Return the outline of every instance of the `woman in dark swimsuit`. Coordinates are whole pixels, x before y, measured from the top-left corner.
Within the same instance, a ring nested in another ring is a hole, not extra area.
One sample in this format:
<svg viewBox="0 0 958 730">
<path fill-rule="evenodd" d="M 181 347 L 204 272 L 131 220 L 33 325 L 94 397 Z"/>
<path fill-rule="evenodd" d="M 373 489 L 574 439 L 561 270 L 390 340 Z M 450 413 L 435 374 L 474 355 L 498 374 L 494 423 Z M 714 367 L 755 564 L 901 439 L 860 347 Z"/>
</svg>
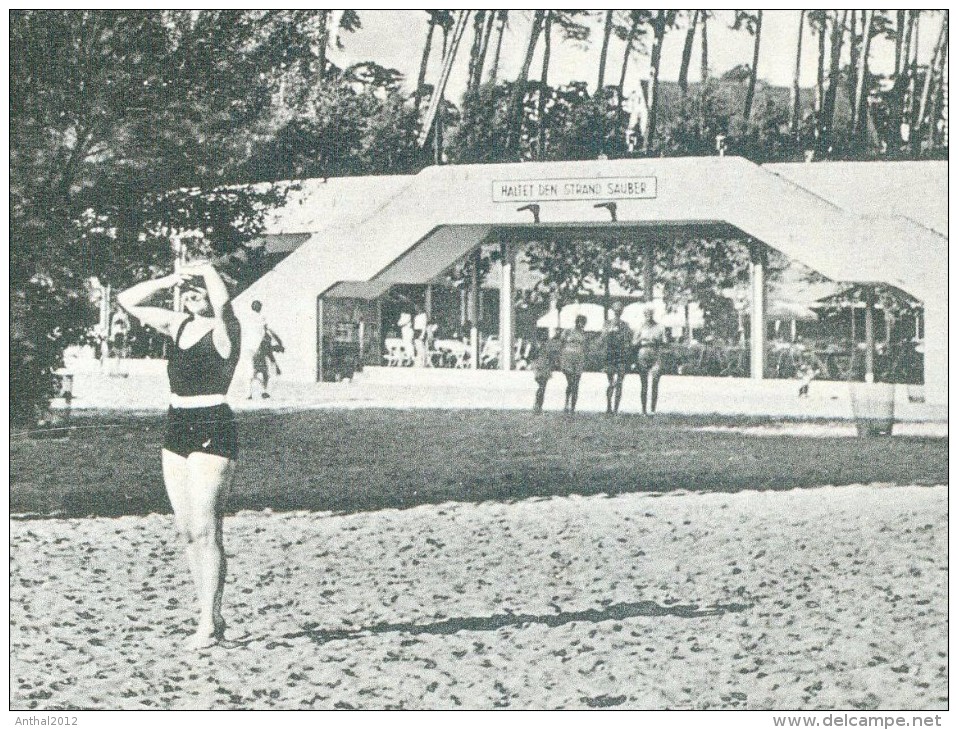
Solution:
<svg viewBox="0 0 958 730">
<path fill-rule="evenodd" d="M 607 395 L 607 415 L 618 414 L 621 399 L 624 379 L 629 370 L 631 363 L 633 333 L 630 327 L 621 318 L 623 307 L 622 302 L 615 302 L 612 307 L 610 317 L 604 324 L 600 338 L 602 348 L 605 358 L 604 365 L 608 380 Z"/>
<path fill-rule="evenodd" d="M 222 541 L 222 507 L 234 469 L 237 452 L 237 434 L 232 412 L 225 400 L 240 355 L 240 326 L 230 306 L 228 290 L 211 263 L 193 263 L 171 275 L 134 286 L 118 296 L 118 302 L 134 318 L 174 339 L 167 368 L 172 395 L 162 456 L 164 482 L 172 505 L 176 526 L 184 540 L 187 558 L 198 596 L 199 614 L 197 630 L 190 642 L 190 649 L 203 649 L 223 638 L 225 627 L 221 606 L 226 567 Z M 156 294 L 177 285 L 183 285 L 183 313 L 143 304 Z"/>
<path fill-rule="evenodd" d="M 657 402 L 659 381 L 661 374 L 661 350 L 666 342 L 665 331 L 663 327 L 655 322 L 653 312 L 651 308 L 646 310 L 643 326 L 634 334 L 634 341 L 637 348 L 637 369 L 640 377 L 642 410 L 644 416 L 649 412 L 655 413 Z M 651 395 L 649 392 L 651 384 Z"/>
</svg>

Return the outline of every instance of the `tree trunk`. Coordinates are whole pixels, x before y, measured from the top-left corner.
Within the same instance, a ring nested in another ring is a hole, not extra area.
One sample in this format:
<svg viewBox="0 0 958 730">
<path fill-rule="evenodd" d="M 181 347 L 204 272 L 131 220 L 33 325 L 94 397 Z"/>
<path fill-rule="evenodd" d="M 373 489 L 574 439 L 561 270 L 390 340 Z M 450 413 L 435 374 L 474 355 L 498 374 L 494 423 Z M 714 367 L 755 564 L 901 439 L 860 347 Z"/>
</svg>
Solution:
<svg viewBox="0 0 958 730">
<path fill-rule="evenodd" d="M 702 40 L 701 65 L 701 82 L 704 87 L 709 78 L 708 49 L 708 35 L 707 28 L 708 10 L 700 10 L 701 20 L 701 36 Z"/>
<path fill-rule="evenodd" d="M 763 11 L 758 9 L 756 23 L 752 66 L 749 78 L 749 83 L 745 101 L 744 116 L 746 127 L 749 121 L 752 108 L 757 77 L 757 65 L 759 60 L 759 56 Z"/>
<path fill-rule="evenodd" d="M 708 54 L 708 39 L 707 22 L 709 11 L 703 9 L 699 11 L 701 19 L 701 70 L 700 68 L 702 91 L 700 98 L 698 127 L 699 125 L 699 134 L 704 138 L 706 131 L 707 120 L 706 97 L 706 91 L 709 79 Z"/>
<path fill-rule="evenodd" d="M 478 63 L 476 87 L 481 86 L 483 75 L 485 65 L 485 61 L 488 55 L 488 50 L 492 32 L 496 17 L 496 11 L 493 10 L 488 13 L 483 34 L 483 38 L 480 56 Z"/>
<path fill-rule="evenodd" d="M 819 143 L 821 142 L 824 117 L 825 75 L 825 67 L 826 45 L 825 39 L 826 27 L 826 20 L 823 12 L 818 29 L 818 59 L 816 85 L 815 108 L 816 118 L 815 133 Z"/>
<path fill-rule="evenodd" d="M 862 25 L 862 37 L 856 81 L 855 101 L 853 107 L 853 131 L 860 132 L 863 128 L 866 114 L 865 110 L 867 103 L 867 85 L 868 59 L 871 37 L 871 25 L 875 10 L 866 10 Z"/>
<path fill-rule="evenodd" d="M 543 159 L 545 151 L 547 129 L 545 115 L 546 98 L 548 93 L 548 74 L 551 55 L 551 34 L 553 18 L 553 11 L 546 9 L 543 34 L 544 48 L 538 104 L 539 129 L 538 144 L 538 159 Z"/>
<path fill-rule="evenodd" d="M 608 314 L 611 307 L 611 252 L 606 249 L 602 275 L 603 277 L 603 321 L 608 321 Z M 612 244 L 606 243 L 607 247 Z"/>
<path fill-rule="evenodd" d="M 507 19 L 508 10 L 499 10 L 497 13 L 498 26 L 497 31 L 497 39 L 489 79 L 491 83 L 495 83 L 497 76 L 505 27 Z"/>
<path fill-rule="evenodd" d="M 637 21 L 633 17 L 631 24 L 626 43 L 625 54 L 624 52 L 618 87 L 619 107 L 621 112 L 624 99 L 624 86 L 631 55 L 637 30 Z"/>
<path fill-rule="evenodd" d="M 426 76 L 429 58 L 431 51 L 431 46 L 435 28 L 435 20 L 430 16 L 429 26 L 421 60 L 421 62 L 415 94 L 415 108 L 418 114 L 421 104 L 422 91 Z"/>
<path fill-rule="evenodd" d="M 512 128 L 509 138 L 509 148 L 520 152 L 523 115 L 523 105 L 529 73 L 537 43 L 542 30 L 545 13 L 545 10 L 536 10 L 534 16 L 524 60 L 518 77 L 515 83 L 511 104 L 512 104 L 510 118 L 512 122 Z"/>
<path fill-rule="evenodd" d="M 859 36 L 857 28 L 857 10 L 851 9 L 850 36 L 850 57 L 849 70 L 850 76 L 849 93 L 851 105 L 853 126 L 855 121 L 855 112 L 857 105 L 856 99 L 851 96 L 857 91 L 858 85 L 858 70 L 863 38 Z"/>
<path fill-rule="evenodd" d="M 911 41 L 911 54 L 909 62 L 909 67 L 907 93 L 907 103 L 905 113 L 905 121 L 908 125 L 909 129 L 913 129 L 915 125 L 915 115 L 917 111 L 916 101 L 919 39 L 920 23 L 921 19 L 920 10 L 913 11 L 913 19 Z"/>
<path fill-rule="evenodd" d="M 912 38 L 915 22 L 915 11 L 909 9 L 906 13 L 906 26 L 904 32 L 904 39 L 900 64 L 897 71 L 899 75 L 907 76 L 911 58 L 911 50 Z"/>
<path fill-rule="evenodd" d="M 929 153 L 933 152 L 937 145 L 938 132 L 937 131 L 937 122 L 941 114 L 943 94 L 943 86 L 942 77 L 939 75 L 937 79 L 930 103 L 929 119 L 927 136 Z M 935 70 L 937 74 L 940 74 L 941 68 Z"/>
<path fill-rule="evenodd" d="M 823 135 L 826 145 L 831 141 L 834 124 L 834 117 L 837 97 L 841 81 L 840 60 L 844 37 L 844 33 L 849 10 L 844 10 L 839 18 L 837 9 L 832 28 L 828 87 L 825 96 L 822 123 Z"/>
<path fill-rule="evenodd" d="M 437 87 L 433 93 L 438 94 L 438 103 L 435 116 L 433 144 L 434 150 L 434 165 L 440 165 L 442 158 L 442 151 L 444 144 L 443 107 L 444 88 L 439 88 L 441 84 L 437 84 Z M 443 65 L 445 65 L 448 52 L 449 33 L 449 29 L 447 25 L 442 25 L 442 57 Z"/>
<path fill-rule="evenodd" d="M 603 90 L 608 50 L 612 30 L 613 10 L 607 10 L 606 14 L 601 52 L 599 62 L 598 76 L 596 88 L 596 95 L 600 96 Z"/>
<path fill-rule="evenodd" d="M 905 26 L 906 10 L 896 10 L 895 58 L 894 73 L 896 80 L 900 74 L 905 31 Z"/>
<path fill-rule="evenodd" d="M 474 34 L 473 42 L 471 47 L 468 65 L 467 93 L 472 90 L 478 87 L 479 83 L 478 74 L 478 66 L 482 48 L 483 30 L 486 10 L 477 10 L 474 19 L 474 26 L 473 30 Z"/>
<path fill-rule="evenodd" d="M 691 23 L 687 31 L 682 57 L 678 83 L 683 95 L 687 93 L 688 81 L 688 73 L 691 60 L 692 51 L 697 22 L 700 11 L 695 9 L 693 12 Z"/>
<path fill-rule="evenodd" d="M 799 127 L 800 107 L 800 77 L 803 30 L 805 15 L 805 10 L 803 9 L 800 14 L 797 42 L 796 58 L 793 76 L 790 115 L 790 123 L 789 130 L 792 137 L 797 136 Z"/>
<path fill-rule="evenodd" d="M 947 41 L 947 15 L 942 22 L 940 33 L 934 49 L 933 54 L 926 71 L 920 103 L 912 138 L 913 151 L 920 152 L 921 131 L 928 106 L 933 79 L 936 74 L 940 56 L 944 55 L 944 48 Z M 929 120 L 932 126 L 935 120 Z"/>
<path fill-rule="evenodd" d="M 320 25 L 320 40 L 318 44 L 318 51 L 317 62 L 319 70 L 319 78 L 321 79 L 325 76 L 327 53 L 327 48 L 330 36 L 329 21 L 331 10 L 319 10 Z"/>
<path fill-rule="evenodd" d="M 896 127 L 894 131 L 897 144 L 903 141 L 901 137 L 901 125 L 908 122 L 910 118 L 906 101 L 911 75 L 911 54 L 912 36 L 915 20 L 915 11 L 907 10 L 905 14 L 905 25 L 899 32 L 903 37 L 901 57 L 896 69 L 896 74 L 893 92 L 892 107 L 892 123 Z"/>
<path fill-rule="evenodd" d="M 662 45 L 664 40 L 666 20 L 664 10 L 658 10 L 654 22 L 654 33 L 650 64 L 650 73 L 647 129 L 643 143 L 643 150 L 647 153 L 651 150 L 651 146 L 654 139 L 658 99 L 658 90 L 659 70 L 661 59 Z"/>
</svg>

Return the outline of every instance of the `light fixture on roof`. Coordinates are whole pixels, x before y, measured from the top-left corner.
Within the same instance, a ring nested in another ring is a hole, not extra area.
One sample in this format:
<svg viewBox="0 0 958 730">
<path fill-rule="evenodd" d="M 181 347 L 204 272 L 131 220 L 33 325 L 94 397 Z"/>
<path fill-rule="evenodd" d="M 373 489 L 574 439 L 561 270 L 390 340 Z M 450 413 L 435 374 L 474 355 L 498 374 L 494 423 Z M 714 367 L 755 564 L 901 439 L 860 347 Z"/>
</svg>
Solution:
<svg viewBox="0 0 958 730">
<path fill-rule="evenodd" d="M 616 202 L 606 202 L 604 203 L 599 203 L 594 205 L 594 208 L 605 208 L 609 211 L 611 218 L 612 222 L 617 222 L 617 206 Z"/>
<path fill-rule="evenodd" d="M 524 206 L 517 208 L 517 212 L 520 212 L 528 210 L 532 213 L 534 220 L 536 224 L 540 223 L 540 205 L 535 203 L 531 203 Z"/>
</svg>

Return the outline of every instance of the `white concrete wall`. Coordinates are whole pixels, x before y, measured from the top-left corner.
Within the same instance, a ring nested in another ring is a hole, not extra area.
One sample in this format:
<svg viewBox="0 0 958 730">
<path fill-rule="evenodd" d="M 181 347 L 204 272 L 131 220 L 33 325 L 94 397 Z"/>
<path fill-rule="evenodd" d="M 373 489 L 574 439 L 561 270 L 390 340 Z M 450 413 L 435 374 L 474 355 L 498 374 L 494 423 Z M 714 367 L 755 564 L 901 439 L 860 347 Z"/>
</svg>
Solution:
<svg viewBox="0 0 958 730">
<path fill-rule="evenodd" d="M 246 352 L 239 367 L 247 372 L 238 375 L 234 383 L 249 377 L 251 353 L 258 344 L 250 334 L 249 322 L 251 313 L 250 305 L 253 300 L 259 300 L 263 305 L 262 313 L 268 325 L 282 340 L 286 351 L 276 355 L 283 378 L 300 382 L 314 382 L 316 378 L 316 295 L 308 282 L 303 280 L 293 281 L 270 272 L 253 287 L 237 297 L 234 306 L 243 327 L 243 348 Z"/>
<path fill-rule="evenodd" d="M 935 301 L 925 301 L 924 306 L 924 341 L 925 399 L 928 404 L 946 405 L 948 393 L 948 312 L 946 298 L 943 296 Z"/>
</svg>

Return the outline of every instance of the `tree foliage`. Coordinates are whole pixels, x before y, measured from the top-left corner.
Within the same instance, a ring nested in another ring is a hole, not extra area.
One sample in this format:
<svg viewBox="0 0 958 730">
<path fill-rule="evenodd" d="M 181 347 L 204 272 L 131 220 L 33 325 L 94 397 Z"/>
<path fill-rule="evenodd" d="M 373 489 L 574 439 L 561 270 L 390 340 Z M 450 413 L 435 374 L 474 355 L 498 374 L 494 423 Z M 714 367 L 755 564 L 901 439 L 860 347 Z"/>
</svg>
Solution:
<svg viewBox="0 0 958 730">
<path fill-rule="evenodd" d="M 35 417 L 55 385 L 52 375 L 65 346 L 75 341 L 93 313 L 80 306 L 86 281 L 94 275 L 121 287 L 142 273 L 170 262 L 170 234 L 176 230 L 200 230 L 215 249 L 225 250 L 256 232 L 266 205 L 276 200 L 274 191 L 246 189 L 200 195 L 176 192 L 191 188 L 210 191 L 240 181 L 254 140 L 269 118 L 276 80 L 292 60 L 287 42 L 298 33 L 285 16 L 267 11 L 12 11 L 10 27 L 11 302 L 15 325 L 11 329 L 12 362 L 24 364 L 29 377 L 12 392 L 11 413 L 18 421 Z"/>
</svg>

